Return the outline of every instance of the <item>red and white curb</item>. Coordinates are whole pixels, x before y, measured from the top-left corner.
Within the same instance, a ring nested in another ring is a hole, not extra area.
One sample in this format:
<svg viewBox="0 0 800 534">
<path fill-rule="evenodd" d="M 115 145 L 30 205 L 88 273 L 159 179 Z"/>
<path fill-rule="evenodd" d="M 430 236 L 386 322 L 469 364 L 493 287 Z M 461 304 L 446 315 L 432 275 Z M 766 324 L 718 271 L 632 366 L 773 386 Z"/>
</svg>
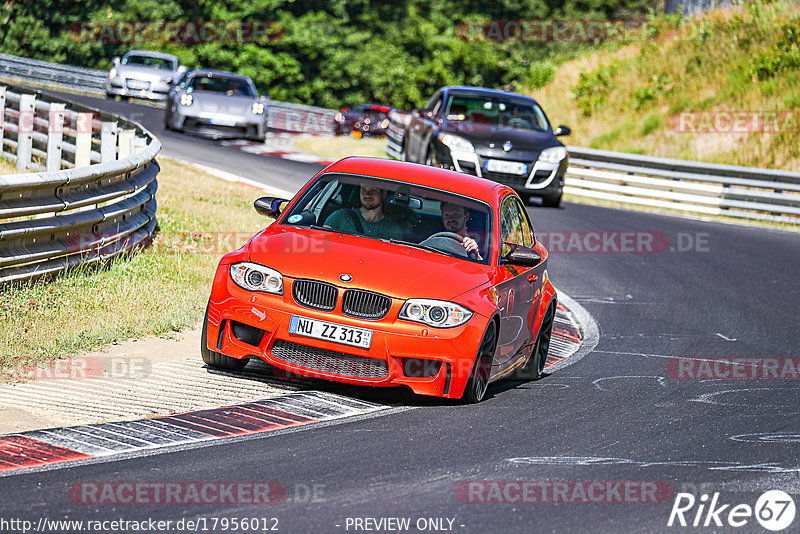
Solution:
<svg viewBox="0 0 800 534">
<path fill-rule="evenodd" d="M 37 406 L 41 409 L 63 414 L 93 413 L 97 417 L 128 419 L 135 414 L 157 414 L 161 416 L 23 432 L 0 437 L 0 476 L 27 468 L 45 468 L 52 465 L 209 441 L 217 439 L 259 434 L 378 412 L 392 407 L 330 392 L 314 390 L 284 392 L 290 388 L 305 388 L 314 383 L 303 380 L 278 381 L 266 373 L 267 365 L 255 359 L 242 372 L 232 373 L 208 370 L 197 360 L 187 359 L 153 366 L 153 373 L 146 378 L 132 379 L 121 387 L 120 382 L 101 379 L 73 381 L 57 384 L 40 381 L 9 386 L 0 399 L 7 406 Z M 546 370 L 551 373 L 578 360 L 593 349 L 597 342 L 597 327 L 586 311 L 566 295 L 559 295 L 560 302 L 557 310 Z M 227 402 L 232 406 L 186 411 L 193 402 Z"/>
<path fill-rule="evenodd" d="M 257 434 L 365 414 L 389 407 L 331 393 L 316 391 L 290 393 L 268 399 L 239 405 L 142 420 L 104 423 L 34 431 L 0 437 L 0 473 L 67 462 L 107 457 L 127 453 L 252 434 Z"/>
</svg>

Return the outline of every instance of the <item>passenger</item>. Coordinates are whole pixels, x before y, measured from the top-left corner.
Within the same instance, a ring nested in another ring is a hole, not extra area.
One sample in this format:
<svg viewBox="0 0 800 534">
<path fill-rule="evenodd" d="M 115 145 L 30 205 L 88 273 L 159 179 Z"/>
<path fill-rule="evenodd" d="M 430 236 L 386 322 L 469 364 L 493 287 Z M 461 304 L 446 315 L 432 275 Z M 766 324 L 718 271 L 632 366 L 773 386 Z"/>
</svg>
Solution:
<svg viewBox="0 0 800 534">
<path fill-rule="evenodd" d="M 394 239 L 405 239 L 405 231 L 400 225 L 384 213 L 383 203 L 387 195 L 387 190 L 370 185 L 360 185 L 360 207 L 356 209 L 340 209 L 330 215 L 324 224 L 334 229 L 338 230 L 381 238 Z"/>
<path fill-rule="evenodd" d="M 441 207 L 442 222 L 446 231 L 453 232 L 463 237 L 461 242 L 468 254 L 474 252 L 479 260 L 483 259 L 480 254 L 478 245 L 476 239 L 468 235 L 467 228 L 467 224 L 470 218 L 468 210 L 462 205 L 446 202 L 442 202 Z"/>
</svg>

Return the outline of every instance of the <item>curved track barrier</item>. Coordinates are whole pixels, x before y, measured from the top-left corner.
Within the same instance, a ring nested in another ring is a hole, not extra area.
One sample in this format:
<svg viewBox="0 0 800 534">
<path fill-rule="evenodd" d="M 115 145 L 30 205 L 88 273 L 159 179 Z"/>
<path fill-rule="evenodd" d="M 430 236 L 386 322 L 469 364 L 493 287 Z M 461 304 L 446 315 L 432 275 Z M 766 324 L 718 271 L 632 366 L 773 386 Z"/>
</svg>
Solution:
<svg viewBox="0 0 800 534">
<path fill-rule="evenodd" d="M 16 86 L 0 86 L 0 143 L 3 159 L 15 162 L 17 170 L 24 174 L 0 175 L 0 283 L 34 278 L 82 265 L 92 264 L 132 250 L 147 243 L 155 229 L 157 177 L 159 166 L 155 159 L 161 148 L 160 142 L 141 125 L 117 116 L 50 97 L 26 93 Z"/>
<path fill-rule="evenodd" d="M 800 173 L 778 170 L 726 165 L 615 152 L 569 146 L 570 162 L 564 191 L 573 195 L 654 207 L 660 207 L 707 215 L 721 215 L 735 218 L 800 224 Z"/>
</svg>

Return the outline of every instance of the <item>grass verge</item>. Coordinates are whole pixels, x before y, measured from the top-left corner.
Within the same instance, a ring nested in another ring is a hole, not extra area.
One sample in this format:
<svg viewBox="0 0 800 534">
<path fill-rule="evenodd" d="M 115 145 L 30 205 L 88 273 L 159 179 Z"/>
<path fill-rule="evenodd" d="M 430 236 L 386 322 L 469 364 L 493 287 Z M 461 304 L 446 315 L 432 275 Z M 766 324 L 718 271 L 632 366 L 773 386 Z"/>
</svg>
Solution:
<svg viewBox="0 0 800 534">
<path fill-rule="evenodd" d="M 297 149 L 330 161 L 334 161 L 349 156 L 361 156 L 385 158 L 386 139 L 382 137 L 378 138 L 364 138 L 358 139 L 348 136 L 300 136 L 293 139 L 292 144 Z"/>
<path fill-rule="evenodd" d="M 151 247 L 139 253 L 119 259 L 90 272 L 73 271 L 55 278 L 0 287 L 0 370 L 17 370 L 30 366 L 45 366 L 60 358 L 126 339 L 151 335 L 166 336 L 197 324 L 204 310 L 216 265 L 223 254 L 240 246 L 269 221 L 253 211 L 252 201 L 260 195 L 255 189 L 218 179 L 204 172 L 163 158 L 157 195 L 159 232 Z"/>
</svg>

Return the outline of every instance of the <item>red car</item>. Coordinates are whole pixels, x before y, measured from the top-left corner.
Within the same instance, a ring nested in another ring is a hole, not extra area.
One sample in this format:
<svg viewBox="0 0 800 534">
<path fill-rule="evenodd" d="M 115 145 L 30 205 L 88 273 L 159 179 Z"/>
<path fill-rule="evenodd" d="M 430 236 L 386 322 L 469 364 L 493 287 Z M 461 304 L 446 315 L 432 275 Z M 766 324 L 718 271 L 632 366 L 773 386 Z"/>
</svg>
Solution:
<svg viewBox="0 0 800 534">
<path fill-rule="evenodd" d="M 210 367 L 240 370 L 250 358 L 259 358 L 289 374 L 368 386 L 407 386 L 416 393 L 477 402 L 484 397 L 488 383 L 506 377 L 539 379 L 546 361 L 556 307 L 556 292 L 548 277 L 546 248 L 537 241 L 520 196 L 505 185 L 452 171 L 403 162 L 365 158 L 347 158 L 330 165 L 308 182 L 291 201 L 272 197 L 259 198 L 254 205 L 259 213 L 277 219 L 240 249 L 223 256 L 216 272 L 202 333 L 201 356 Z"/>
</svg>

